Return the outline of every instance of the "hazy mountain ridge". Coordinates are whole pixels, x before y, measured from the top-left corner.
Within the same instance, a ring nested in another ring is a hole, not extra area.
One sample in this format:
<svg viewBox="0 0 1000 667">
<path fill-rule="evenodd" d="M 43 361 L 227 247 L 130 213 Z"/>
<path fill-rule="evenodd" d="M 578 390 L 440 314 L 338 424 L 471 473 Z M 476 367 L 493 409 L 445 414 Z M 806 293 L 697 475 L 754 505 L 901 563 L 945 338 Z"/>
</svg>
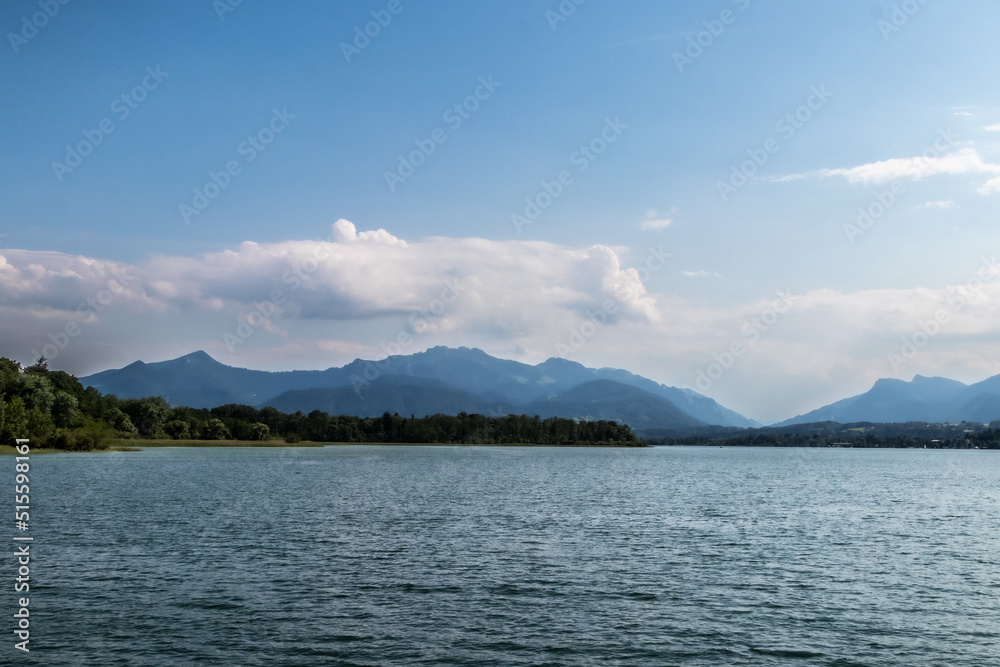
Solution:
<svg viewBox="0 0 1000 667">
<path fill-rule="evenodd" d="M 923 422 L 958 423 L 962 421 L 989 422 L 1000 418 L 1000 375 L 969 385 L 951 379 L 917 375 L 909 382 L 896 379 L 878 379 L 868 392 L 841 400 L 776 424 L 782 426 L 827 421 L 843 423 L 864 422 L 889 423 L 919 421 Z"/>
<path fill-rule="evenodd" d="M 423 352 L 372 361 L 358 359 L 342 367 L 316 371 L 268 372 L 229 367 L 200 351 L 172 360 L 148 364 L 141 362 L 81 378 L 81 382 L 120 397 L 161 396 L 172 404 L 209 408 L 225 404 L 269 405 L 287 411 L 303 410 L 376 416 L 386 411 L 403 414 L 477 412 L 485 414 L 523 413 L 550 416 L 619 420 L 639 428 L 685 428 L 708 424 L 747 427 L 760 425 L 694 391 L 665 386 L 624 370 L 608 368 L 594 369 L 569 360 L 554 357 L 534 366 L 511 360 L 497 359 L 478 349 L 435 347 Z"/>
</svg>

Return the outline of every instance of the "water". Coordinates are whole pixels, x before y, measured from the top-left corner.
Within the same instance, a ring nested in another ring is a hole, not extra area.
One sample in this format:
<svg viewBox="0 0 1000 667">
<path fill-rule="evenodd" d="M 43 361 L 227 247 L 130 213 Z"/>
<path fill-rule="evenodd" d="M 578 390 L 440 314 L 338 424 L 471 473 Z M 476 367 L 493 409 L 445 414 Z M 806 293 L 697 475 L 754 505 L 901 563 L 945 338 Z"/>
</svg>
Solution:
<svg viewBox="0 0 1000 667">
<path fill-rule="evenodd" d="M 30 656 L 2 645 L 0 662 L 63 665 L 974 665 L 1000 664 L 1000 459 L 996 452 L 969 451 L 688 448 L 616 449 L 392 447 L 355 446 L 318 449 L 154 449 L 139 453 L 32 456 L 33 535 Z M 4 580 L 13 575 L 12 559 L 4 559 Z M 14 604 L 4 583 L 6 618 Z"/>
</svg>

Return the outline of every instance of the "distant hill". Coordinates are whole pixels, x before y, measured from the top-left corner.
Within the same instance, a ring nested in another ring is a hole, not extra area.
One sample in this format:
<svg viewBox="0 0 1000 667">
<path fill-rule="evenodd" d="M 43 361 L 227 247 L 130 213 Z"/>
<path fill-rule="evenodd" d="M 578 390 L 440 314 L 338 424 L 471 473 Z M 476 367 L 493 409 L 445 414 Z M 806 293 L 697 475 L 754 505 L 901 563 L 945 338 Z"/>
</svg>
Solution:
<svg viewBox="0 0 1000 667">
<path fill-rule="evenodd" d="M 577 385 L 558 394 L 526 404 L 516 406 L 502 402 L 492 402 L 442 381 L 400 376 L 384 376 L 356 389 L 352 388 L 292 390 L 265 403 L 284 412 L 320 410 L 331 414 L 348 414 L 366 417 L 375 417 L 390 412 L 420 417 L 435 413 L 456 414 L 463 412 L 497 416 L 514 413 L 590 420 L 611 420 L 628 424 L 637 430 L 656 429 L 675 431 L 707 426 L 665 399 L 644 390 L 610 380 L 594 380 Z"/>
<path fill-rule="evenodd" d="M 1000 418 L 1000 375 L 972 385 L 944 378 L 917 376 L 910 382 L 894 379 L 879 379 L 868 392 L 839 401 L 779 423 L 775 426 L 831 421 L 842 423 L 863 422 L 887 423 L 918 421 L 922 422 L 957 423 L 964 421 L 989 422 Z"/>
<path fill-rule="evenodd" d="M 603 378 L 583 383 L 554 396 L 531 404 L 524 410 L 529 414 L 537 414 L 543 417 L 559 416 L 591 420 L 614 420 L 626 423 L 638 431 L 653 429 L 687 429 L 707 425 L 703 421 L 696 419 L 668 400 L 645 390 Z"/>
<path fill-rule="evenodd" d="M 377 417 L 386 412 L 421 417 L 436 413 L 456 415 L 462 412 L 492 415 L 496 413 L 496 407 L 480 397 L 439 380 L 401 376 L 384 376 L 356 389 L 351 387 L 301 389 L 288 391 L 264 403 L 286 413 L 301 411 L 307 414 L 317 409 L 332 415 L 344 414 L 365 417 Z"/>
<path fill-rule="evenodd" d="M 326 371 L 265 372 L 232 367 L 219 363 L 202 350 L 173 360 L 153 363 L 135 362 L 121 369 L 104 371 L 79 379 L 86 386 L 93 386 L 103 393 L 115 394 L 120 398 L 139 398 L 158 395 L 173 405 L 182 405 L 198 408 L 208 408 L 230 403 L 256 405 L 278 394 L 295 388 L 308 387 L 341 386 L 343 382 Z"/>
<path fill-rule="evenodd" d="M 477 412 L 488 414 L 523 413 L 616 419 L 642 429 L 641 424 L 664 424 L 666 429 L 700 424 L 751 427 L 759 424 L 692 390 L 669 387 L 624 370 L 608 368 L 595 369 L 557 357 L 535 365 L 495 358 L 478 349 L 436 347 L 416 354 L 392 356 L 377 362 L 358 359 L 345 366 L 321 371 L 264 372 L 226 366 L 200 351 L 173 360 L 154 363 L 136 362 L 122 369 L 106 371 L 82 378 L 80 382 L 121 398 L 160 396 L 174 405 L 209 408 L 224 404 L 271 405 L 286 412 L 320 410 L 333 413 L 380 415 L 386 411 L 403 414 Z M 615 390 L 602 398 L 600 389 L 610 390 Z M 593 385 L 596 380 L 610 383 Z"/>
</svg>

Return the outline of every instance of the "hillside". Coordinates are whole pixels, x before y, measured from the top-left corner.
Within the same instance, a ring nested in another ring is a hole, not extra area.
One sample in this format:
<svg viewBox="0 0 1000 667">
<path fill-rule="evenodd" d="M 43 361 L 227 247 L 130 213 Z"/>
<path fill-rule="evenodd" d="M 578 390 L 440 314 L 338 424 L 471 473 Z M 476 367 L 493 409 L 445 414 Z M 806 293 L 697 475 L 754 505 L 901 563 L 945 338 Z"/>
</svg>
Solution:
<svg viewBox="0 0 1000 667">
<path fill-rule="evenodd" d="M 379 416 L 384 410 L 401 414 L 479 412 L 486 414 L 545 412 L 554 416 L 578 416 L 601 413 L 624 422 L 677 425 L 705 424 L 747 427 L 760 425 L 694 391 L 666 386 L 624 370 L 609 368 L 594 369 L 566 359 L 553 358 L 536 365 L 495 358 L 478 349 L 436 347 L 416 354 L 392 356 L 377 362 L 358 359 L 342 367 L 316 371 L 267 372 L 236 368 L 221 364 L 202 351 L 172 360 L 154 363 L 136 362 L 122 369 L 106 371 L 82 378 L 82 383 L 122 398 L 158 396 L 172 404 L 203 408 L 232 403 L 258 406 L 269 405 L 292 411 L 318 409 Z M 601 380 L 635 389 L 636 406 L 626 400 L 603 406 L 585 394 L 565 396 L 570 389 Z"/>
</svg>

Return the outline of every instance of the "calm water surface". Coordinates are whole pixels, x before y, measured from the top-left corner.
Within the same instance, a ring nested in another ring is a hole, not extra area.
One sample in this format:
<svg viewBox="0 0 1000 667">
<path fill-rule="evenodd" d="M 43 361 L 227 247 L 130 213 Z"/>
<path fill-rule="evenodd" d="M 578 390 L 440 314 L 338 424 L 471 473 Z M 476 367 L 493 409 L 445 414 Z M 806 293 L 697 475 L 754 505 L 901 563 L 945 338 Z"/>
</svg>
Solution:
<svg viewBox="0 0 1000 667">
<path fill-rule="evenodd" d="M 154 449 L 139 453 L 32 456 L 32 653 L 0 647 L 0 663 L 67 665 L 976 665 L 1000 665 L 1000 453 L 973 451 L 672 448 L 638 449 L 477 448 L 350 446 L 319 449 Z M 0 599 L 9 614 L 14 604 L 9 591 Z"/>
</svg>

